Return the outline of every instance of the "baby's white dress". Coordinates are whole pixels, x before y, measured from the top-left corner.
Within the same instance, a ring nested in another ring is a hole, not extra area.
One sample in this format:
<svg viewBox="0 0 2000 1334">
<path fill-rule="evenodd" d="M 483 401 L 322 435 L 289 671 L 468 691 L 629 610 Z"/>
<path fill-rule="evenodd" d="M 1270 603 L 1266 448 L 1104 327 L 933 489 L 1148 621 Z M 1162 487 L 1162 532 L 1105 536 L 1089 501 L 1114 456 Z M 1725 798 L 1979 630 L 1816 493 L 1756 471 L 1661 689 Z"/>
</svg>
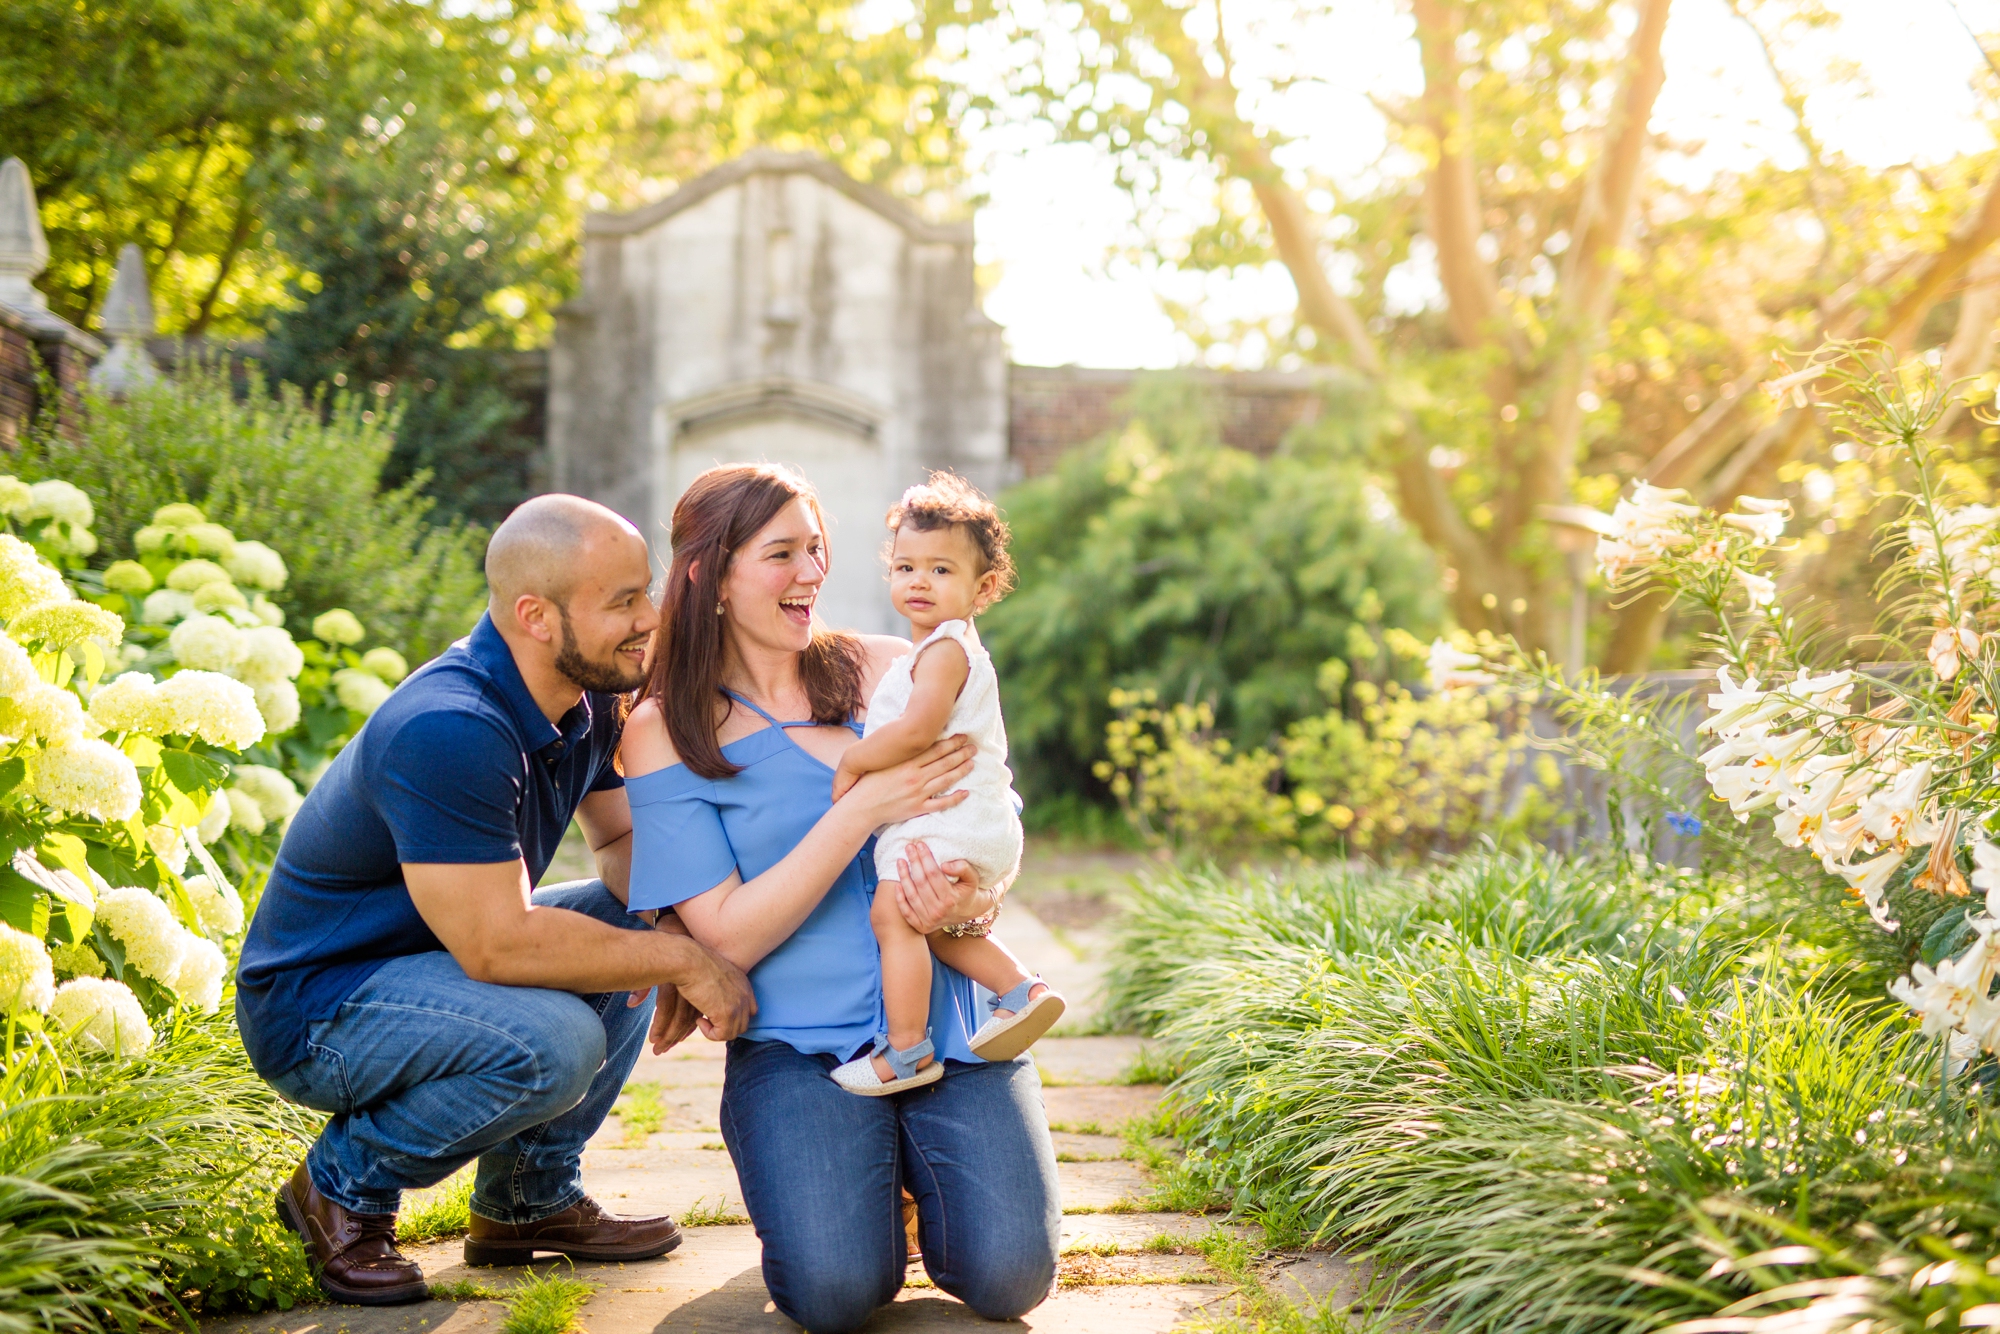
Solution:
<svg viewBox="0 0 2000 1334">
<path fill-rule="evenodd" d="M 956 640 L 966 652 L 970 670 L 941 735 L 966 735 L 977 746 L 972 771 L 956 789 L 972 794 L 957 806 L 884 827 L 878 835 L 875 859 L 879 879 L 900 879 L 897 861 L 909 843 L 922 840 L 939 862 L 963 858 L 976 870 L 980 888 L 995 888 L 1010 880 L 1018 871 L 1023 845 L 1023 832 L 1012 792 L 1012 776 L 1007 764 L 1008 744 L 1000 707 L 996 674 L 989 656 L 969 622 L 951 619 L 938 626 L 911 654 L 894 660 L 875 690 L 869 704 L 864 737 L 904 714 L 914 689 L 913 672 L 921 653 L 945 638 Z"/>
</svg>

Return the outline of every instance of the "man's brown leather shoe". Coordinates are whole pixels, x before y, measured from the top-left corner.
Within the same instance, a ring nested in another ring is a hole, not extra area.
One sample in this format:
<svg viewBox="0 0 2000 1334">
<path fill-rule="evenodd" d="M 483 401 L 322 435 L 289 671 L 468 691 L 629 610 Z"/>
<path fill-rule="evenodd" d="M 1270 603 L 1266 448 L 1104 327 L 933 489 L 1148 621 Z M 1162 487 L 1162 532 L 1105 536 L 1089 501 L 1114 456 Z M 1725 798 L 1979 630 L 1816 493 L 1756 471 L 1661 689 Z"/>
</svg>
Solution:
<svg viewBox="0 0 2000 1334">
<path fill-rule="evenodd" d="M 355 1214 L 323 1196 L 314 1186 L 303 1163 L 276 1195 L 279 1221 L 302 1237 L 307 1255 L 319 1271 L 321 1285 L 335 1300 L 362 1305 L 395 1305 L 426 1298 L 429 1290 L 419 1266 L 401 1255 L 395 1243 L 396 1214 Z"/>
<path fill-rule="evenodd" d="M 587 1195 L 567 1210 L 530 1224 L 508 1225 L 471 1214 L 469 1233 L 464 1244 L 464 1262 L 469 1265 L 528 1264 L 537 1252 L 562 1254 L 577 1260 L 616 1261 L 648 1259 L 665 1254 L 681 1244 L 681 1233 L 671 1217 L 621 1218 L 606 1213 Z"/>
</svg>

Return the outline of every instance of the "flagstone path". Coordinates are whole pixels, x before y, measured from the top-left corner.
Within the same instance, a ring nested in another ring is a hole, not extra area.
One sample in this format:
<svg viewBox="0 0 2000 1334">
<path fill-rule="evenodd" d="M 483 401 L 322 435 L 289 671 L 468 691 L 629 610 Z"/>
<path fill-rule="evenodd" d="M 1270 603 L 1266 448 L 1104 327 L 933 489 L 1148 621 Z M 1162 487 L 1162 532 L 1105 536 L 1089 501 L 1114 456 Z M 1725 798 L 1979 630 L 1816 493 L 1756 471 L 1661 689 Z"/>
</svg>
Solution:
<svg viewBox="0 0 2000 1334">
<path fill-rule="evenodd" d="M 1046 1334 L 1156 1334 L 1207 1310 L 1227 1309 L 1231 1291 L 1191 1246 L 1174 1255 L 1155 1240 L 1163 1236 L 1193 1241 L 1217 1225 L 1211 1218 L 1144 1211 L 1152 1186 L 1117 1131 L 1157 1107 L 1160 1089 L 1121 1083 L 1140 1047 L 1137 1038 L 1051 1036 L 1035 1048 L 1054 1137 L 1065 1216 L 1060 1286 L 1052 1297 L 1020 1321 L 995 1327 L 928 1285 L 920 1265 L 911 1265 L 909 1286 L 866 1327 L 873 1334 L 905 1334 L 1011 1328 Z M 652 1085 L 662 1112 L 658 1131 L 637 1134 L 615 1116 L 592 1142 L 583 1161 L 586 1188 L 613 1212 L 741 1216 L 741 1195 L 716 1125 L 723 1068 L 722 1047 L 697 1038 L 662 1057 L 642 1056 L 627 1086 Z M 760 1276 L 758 1242 L 747 1223 L 689 1227 L 681 1247 L 655 1262 L 575 1266 L 575 1275 L 597 1289 L 578 1320 L 588 1334 L 730 1334 L 797 1329 L 774 1311 Z M 431 1301 L 392 1309 L 326 1306 L 207 1323 L 204 1334 L 497 1334 L 506 1312 L 500 1301 Z M 1011 905 L 1002 934 L 1021 955 L 1078 1003 L 1066 1030 L 1086 1023 L 1100 981 L 1097 942 L 1059 939 L 1022 907 Z M 524 1270 L 466 1268 L 457 1239 L 411 1248 L 433 1285 L 466 1280 L 502 1290 Z M 1312 1296 L 1339 1282 L 1316 1273 L 1299 1273 L 1292 1284 Z M 536 1268 L 569 1270 L 566 1264 L 546 1259 Z"/>
</svg>

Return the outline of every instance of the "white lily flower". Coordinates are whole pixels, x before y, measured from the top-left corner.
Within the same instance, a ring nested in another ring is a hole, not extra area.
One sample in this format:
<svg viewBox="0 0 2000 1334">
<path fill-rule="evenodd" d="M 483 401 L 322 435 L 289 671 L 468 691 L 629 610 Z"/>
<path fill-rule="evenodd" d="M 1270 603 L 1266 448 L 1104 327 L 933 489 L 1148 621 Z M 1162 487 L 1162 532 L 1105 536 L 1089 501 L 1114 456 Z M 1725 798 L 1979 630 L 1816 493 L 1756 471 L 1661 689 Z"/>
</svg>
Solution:
<svg viewBox="0 0 2000 1334">
<path fill-rule="evenodd" d="M 1972 919 L 1971 924 L 1976 934 L 1974 942 L 1960 957 L 1961 962 L 1974 967 L 1981 995 L 1989 990 L 1996 974 L 2000 972 L 2000 922 L 1990 917 L 1982 916 Z"/>
<path fill-rule="evenodd" d="M 1888 918 L 1885 894 L 1887 881 L 1900 865 L 1905 855 L 1898 850 L 1881 854 L 1869 861 L 1855 865 L 1832 867 L 1866 903 L 1874 919 L 1885 930 L 1894 930 L 1897 923 Z"/>
<path fill-rule="evenodd" d="M 1783 535 L 1786 520 L 1783 514 L 1771 513 L 1753 514 L 1731 513 L 1720 516 L 1723 523 L 1748 533 L 1756 544 L 1766 546 L 1776 543 Z"/>
<path fill-rule="evenodd" d="M 1792 700 L 1761 690 L 1755 677 L 1748 678 L 1740 688 L 1735 684 L 1726 668 L 1718 668 L 1717 676 L 1722 690 L 1707 697 L 1709 707 L 1716 711 L 1697 726 L 1696 731 L 1725 735 L 1743 731 L 1774 718 L 1796 706 Z"/>
<path fill-rule="evenodd" d="M 1991 916 L 2000 917 L 2000 846 L 1980 837 L 1971 844 L 1975 868 L 1971 876 L 1972 887 L 1985 893 L 1986 911 Z"/>
<path fill-rule="evenodd" d="M 1739 496 L 1735 503 L 1738 509 L 1748 513 L 1761 514 L 1778 514 L 1789 518 L 1793 511 L 1791 501 L 1781 498 L 1762 498 L 1747 496 Z"/>
<path fill-rule="evenodd" d="M 1931 773 L 1931 762 L 1925 761 L 1905 770 L 1896 776 L 1889 786 L 1874 793 L 1861 806 L 1863 829 L 1878 847 L 1905 848 L 1928 840 L 1919 837 L 1923 827 L 1918 817 L 1918 809 Z"/>
<path fill-rule="evenodd" d="M 1946 626 L 1937 629 L 1931 639 L 1926 656 L 1940 680 L 1946 682 L 1953 680 L 1960 670 L 1961 656 L 1976 656 L 1979 646 L 1979 636 L 1968 628 L 1961 627 L 1956 629 Z"/>
<path fill-rule="evenodd" d="M 1428 655 L 1428 674 L 1431 688 L 1441 691 L 1463 686 L 1477 686 L 1489 684 L 1496 679 L 1493 673 L 1477 669 L 1484 667 L 1484 661 L 1479 655 L 1458 650 L 1441 637 L 1434 640 Z"/>
<path fill-rule="evenodd" d="M 2000 1050 L 2000 1003 L 1982 998 L 1974 1000 L 1963 1022 L 1965 1031 L 1952 1036 L 1950 1043 L 1953 1075 L 1959 1073 L 1981 1049 L 1989 1051 Z"/>
<path fill-rule="evenodd" d="M 1923 1016 L 1922 1030 L 1926 1036 L 1941 1037 L 1959 1028 L 1970 1016 L 1975 1003 L 1984 1000 L 1984 988 L 1978 985 L 1977 970 L 1960 960 L 1946 959 L 1933 969 L 1919 962 L 1912 966 L 1911 975 L 1889 984 L 1890 993 Z"/>
<path fill-rule="evenodd" d="M 1802 670 L 1786 689 L 1786 693 L 1819 709 L 1827 709 L 1840 702 L 1852 691 L 1856 675 L 1852 670 L 1844 669 L 1813 676 Z"/>
<path fill-rule="evenodd" d="M 1760 608 L 1771 606 L 1777 599 L 1777 586 L 1774 580 L 1754 573 L 1746 569 L 1739 568 L 1733 573 L 1742 586 L 1751 605 Z"/>
</svg>

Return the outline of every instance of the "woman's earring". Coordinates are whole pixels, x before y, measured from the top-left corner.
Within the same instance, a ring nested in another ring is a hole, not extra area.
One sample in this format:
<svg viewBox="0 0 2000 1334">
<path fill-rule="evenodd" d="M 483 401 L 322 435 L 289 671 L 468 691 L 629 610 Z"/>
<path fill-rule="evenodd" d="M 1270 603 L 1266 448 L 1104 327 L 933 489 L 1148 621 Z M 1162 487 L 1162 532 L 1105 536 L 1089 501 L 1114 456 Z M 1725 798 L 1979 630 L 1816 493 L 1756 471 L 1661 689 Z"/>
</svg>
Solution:
<svg viewBox="0 0 2000 1334">
<path fill-rule="evenodd" d="M 715 611 L 718 616 L 724 615 L 724 604 L 719 600 L 716 606 Z"/>
</svg>

